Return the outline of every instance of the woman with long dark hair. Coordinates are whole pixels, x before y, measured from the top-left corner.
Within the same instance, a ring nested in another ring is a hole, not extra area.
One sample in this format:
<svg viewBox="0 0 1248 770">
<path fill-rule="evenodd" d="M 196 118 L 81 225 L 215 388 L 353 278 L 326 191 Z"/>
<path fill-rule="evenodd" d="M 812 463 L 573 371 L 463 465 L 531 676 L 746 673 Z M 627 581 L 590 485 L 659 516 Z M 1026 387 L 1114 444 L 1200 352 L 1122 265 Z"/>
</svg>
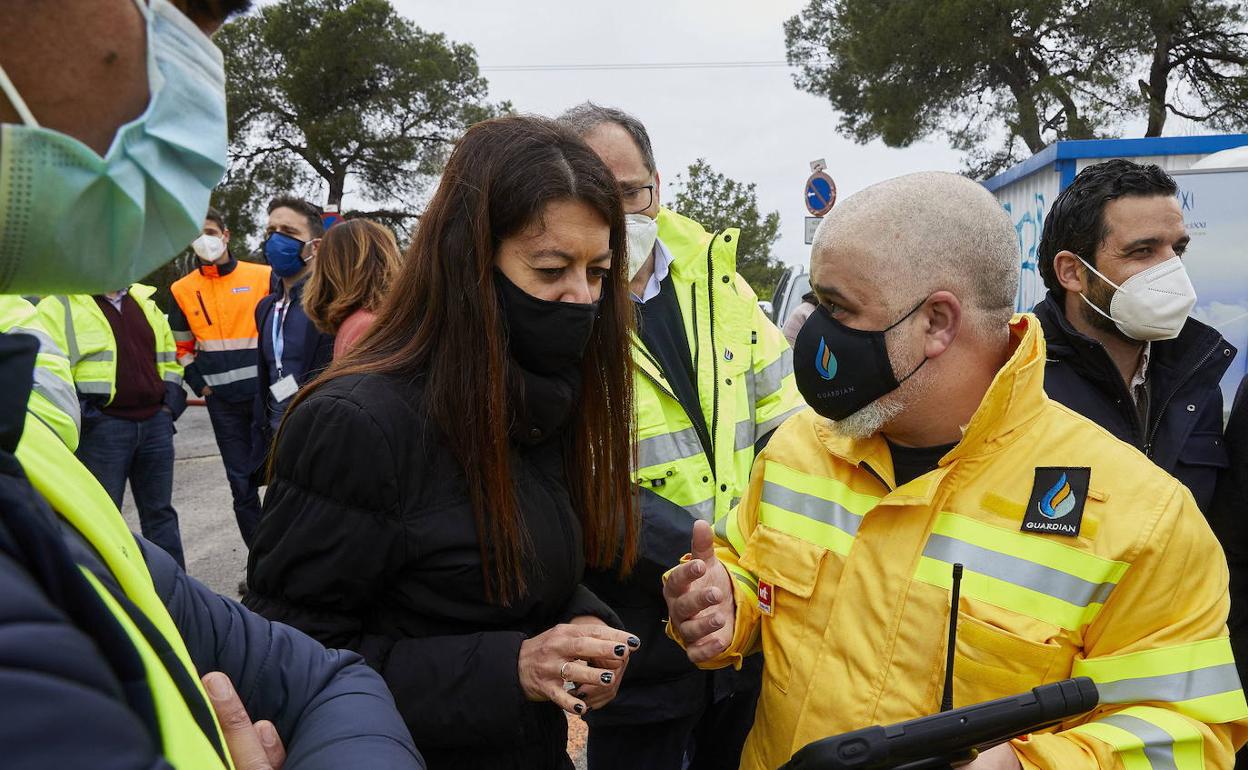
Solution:
<svg viewBox="0 0 1248 770">
<path fill-rule="evenodd" d="M 616 186 L 609 171 L 577 137 L 543 118 L 508 117 L 474 125 L 458 143 L 370 333 L 293 402 L 277 440 L 263 516 L 249 559 L 249 606 L 270 618 L 295 625 L 328 645 L 355 649 L 384 676 L 430 768 L 567 768 L 565 714 L 583 714 L 613 698 L 629 654 L 639 643 L 580 581 L 584 566 L 630 565 L 635 558 L 637 529 L 630 484 L 632 393 L 628 347 L 632 311 L 622 270 L 626 237 Z"/>
</svg>

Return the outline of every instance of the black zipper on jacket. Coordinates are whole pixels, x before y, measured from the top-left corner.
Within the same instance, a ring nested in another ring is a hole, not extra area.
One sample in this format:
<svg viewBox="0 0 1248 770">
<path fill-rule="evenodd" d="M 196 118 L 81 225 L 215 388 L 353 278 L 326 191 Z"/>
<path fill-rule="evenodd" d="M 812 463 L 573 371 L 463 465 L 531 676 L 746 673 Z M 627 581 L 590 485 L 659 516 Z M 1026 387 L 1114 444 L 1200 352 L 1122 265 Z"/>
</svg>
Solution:
<svg viewBox="0 0 1248 770">
<path fill-rule="evenodd" d="M 696 297 L 696 284 L 690 284 L 691 310 L 694 322 L 694 347 L 693 356 L 695 392 L 698 396 L 698 408 L 701 409 L 701 394 L 698 384 L 698 376 L 700 372 L 700 339 Z M 704 446 L 708 459 L 712 477 L 717 477 L 715 462 L 716 439 L 715 412 L 716 406 L 713 400 L 712 411 L 712 421 L 708 427 L 709 439 L 709 446 Z M 712 348 L 713 371 L 717 374 L 714 352 Z M 717 398 L 717 387 L 713 391 L 713 398 Z"/>
<path fill-rule="evenodd" d="M 200 290 L 196 290 L 196 296 L 208 325 L 213 325 L 213 323 L 207 309 Z"/>
<path fill-rule="evenodd" d="M 696 284 L 690 284 L 691 306 L 691 312 L 694 320 L 693 329 L 694 336 L 693 341 L 693 368 L 695 387 L 697 382 L 697 375 L 700 371 L 700 344 L 699 327 L 697 313 L 696 290 Z"/>
<path fill-rule="evenodd" d="M 717 447 L 718 409 L 719 404 L 718 383 L 718 364 L 719 356 L 715 340 L 715 327 L 713 293 L 714 289 L 713 250 L 714 244 L 722 231 L 716 231 L 712 236 L 707 248 L 708 288 L 708 316 L 710 320 L 710 327 L 709 334 L 712 353 L 713 389 L 712 413 L 710 430 L 712 448 Z M 712 462 L 712 474 L 716 470 Z M 695 313 L 695 330 L 697 317 Z"/>
<path fill-rule="evenodd" d="M 1143 451 L 1148 457 L 1152 458 L 1152 446 L 1160 427 L 1162 417 L 1169 404 L 1184 383 L 1198 372 L 1208 360 L 1223 344 L 1223 339 L 1219 338 L 1213 347 L 1209 349 L 1196 365 L 1180 380 L 1167 396 L 1160 409 L 1154 411 L 1152 428 L 1149 432 Z"/>
</svg>

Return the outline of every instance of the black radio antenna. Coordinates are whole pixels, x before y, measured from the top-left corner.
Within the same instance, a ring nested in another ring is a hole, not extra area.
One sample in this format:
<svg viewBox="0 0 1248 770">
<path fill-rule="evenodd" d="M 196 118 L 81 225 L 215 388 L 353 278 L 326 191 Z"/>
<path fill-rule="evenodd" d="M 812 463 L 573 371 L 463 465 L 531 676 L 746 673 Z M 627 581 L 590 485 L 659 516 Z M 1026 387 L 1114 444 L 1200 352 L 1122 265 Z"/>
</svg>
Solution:
<svg viewBox="0 0 1248 770">
<path fill-rule="evenodd" d="M 948 642 L 944 684 L 940 711 L 949 711 L 953 709 L 953 673 L 957 626 L 957 617 L 960 593 L 960 584 L 963 572 L 963 564 L 955 563 L 952 568 L 952 583 L 951 604 L 948 633 Z"/>
</svg>

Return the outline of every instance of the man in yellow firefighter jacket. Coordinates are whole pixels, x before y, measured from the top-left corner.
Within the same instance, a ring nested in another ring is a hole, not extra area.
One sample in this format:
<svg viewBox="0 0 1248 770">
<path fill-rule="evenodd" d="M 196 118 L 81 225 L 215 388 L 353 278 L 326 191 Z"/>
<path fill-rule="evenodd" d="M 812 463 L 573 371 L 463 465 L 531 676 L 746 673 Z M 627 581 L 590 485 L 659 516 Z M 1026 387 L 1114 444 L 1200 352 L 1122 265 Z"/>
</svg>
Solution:
<svg viewBox="0 0 1248 770">
<path fill-rule="evenodd" d="M 763 692 L 741 766 L 753 770 L 777 768 L 808 742 L 874 724 L 886 724 L 938 712 L 944 676 L 953 563 L 964 564 L 952 676 L 955 707 L 985 701 L 1072 676 L 1088 676 L 1100 690 L 1100 706 L 1089 714 L 988 750 L 968 767 L 1059 770 L 1102 768 L 1231 768 L 1234 750 L 1248 739 L 1248 713 L 1227 640 L 1227 570 L 1223 554 L 1188 491 L 1132 447 L 1044 395 L 1045 346 L 1036 317 L 1011 315 L 1019 265 L 1015 232 L 999 204 L 984 188 L 954 174 L 923 173 L 879 183 L 844 202 L 821 224 L 812 253 L 812 282 L 820 304 L 797 338 L 793 356 L 799 388 L 812 408 L 785 422 L 758 458 L 741 505 L 714 532 L 702 524 L 693 532 L 693 556 L 671 572 L 665 585 L 673 635 L 703 668 L 737 665 L 753 651 L 765 654 Z"/>
<path fill-rule="evenodd" d="M 685 551 L 694 521 L 714 522 L 723 518 L 744 492 L 755 455 L 785 419 L 802 407 L 792 372 L 791 351 L 781 333 L 759 309 L 754 291 L 736 271 L 739 230 L 728 228 L 715 232 L 660 205 L 659 178 L 649 137 L 641 121 L 621 111 L 588 103 L 572 108 L 561 117 L 604 160 L 620 187 L 629 238 L 627 272 L 638 321 L 634 343 L 638 452 L 635 475 L 643 525 L 639 564 L 629 578 L 621 581 L 614 572 L 587 574 L 587 584 L 620 614 L 626 626 L 643 640 L 640 654 L 633 658 L 618 697 L 603 712 L 589 716 L 588 763 L 590 770 L 643 767 L 653 770 L 699 770 L 736 765 L 752 717 L 760 679 L 757 661 L 747 671 L 706 673 L 693 668 L 678 647 L 665 637 L 666 611 L 660 588 L 660 575 Z"/>
</svg>

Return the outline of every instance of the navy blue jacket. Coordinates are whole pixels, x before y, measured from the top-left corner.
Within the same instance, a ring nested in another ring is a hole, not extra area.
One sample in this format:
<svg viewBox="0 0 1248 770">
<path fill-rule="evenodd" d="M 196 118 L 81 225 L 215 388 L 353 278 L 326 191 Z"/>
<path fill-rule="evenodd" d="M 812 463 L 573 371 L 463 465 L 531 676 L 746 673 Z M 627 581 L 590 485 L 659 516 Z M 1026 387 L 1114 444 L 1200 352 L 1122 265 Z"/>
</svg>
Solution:
<svg viewBox="0 0 1248 770">
<path fill-rule="evenodd" d="M 1142 425 L 1127 387 L 1107 351 L 1100 343 L 1076 331 L 1065 316 L 1061 301 L 1051 293 L 1033 310 L 1041 322 L 1047 345 L 1045 388 L 1048 396 L 1090 419 L 1147 454 L 1152 461 L 1186 485 L 1207 515 L 1219 474 L 1230 464 L 1223 438 L 1223 401 L 1219 383 L 1237 351 L 1216 330 L 1189 317 L 1177 339 L 1152 342 L 1148 374 L 1151 390 L 1150 424 Z"/>
<path fill-rule="evenodd" d="M 1227 558 L 1230 578 L 1229 589 L 1231 602 L 1228 623 L 1229 635 L 1241 682 L 1248 682 L 1248 376 L 1240 382 L 1226 428 L 1225 437 L 1231 465 L 1219 481 L 1209 518 L 1211 527 L 1221 543 Z M 1236 767 L 1248 767 L 1248 749 L 1241 748 L 1237 755 Z"/>
<path fill-rule="evenodd" d="M 78 568 L 86 568 L 110 590 L 118 585 L 89 544 L 54 512 L 28 482 L 14 453 L 21 435 L 38 342 L 26 335 L 0 335 L 0 714 L 0 761 L 7 770 L 83 767 L 111 770 L 167 770 L 141 661 Z M 285 770 L 356 767 L 405 769 L 425 768 L 382 680 L 353 653 L 328 649 L 293 628 L 271 622 L 214 593 L 182 571 L 166 553 L 136 536 L 157 591 L 181 634 L 199 674 L 220 671 L 230 676 L 252 719 L 273 721 L 288 752 Z"/>
<path fill-rule="evenodd" d="M 272 384 L 268 364 L 264 359 L 264 336 L 270 333 L 271 316 L 276 302 L 285 296 L 284 284 L 275 276 L 273 290 L 257 304 L 255 313 L 257 328 L 262 340 L 256 351 L 258 365 L 257 390 L 253 408 L 253 447 L 256 454 L 253 458 L 254 478 L 257 484 L 263 485 L 268 454 L 274 438 L 268 416 L 268 401 Z M 294 373 L 297 385 L 301 388 L 327 368 L 332 361 L 333 355 L 334 336 L 321 333 L 302 311 L 302 290 L 307 281 L 295 285 L 292 291 L 293 305 L 299 309 L 289 317 L 286 327 L 290 331 L 302 325 L 303 343 L 307 364 L 303 373 Z"/>
</svg>

